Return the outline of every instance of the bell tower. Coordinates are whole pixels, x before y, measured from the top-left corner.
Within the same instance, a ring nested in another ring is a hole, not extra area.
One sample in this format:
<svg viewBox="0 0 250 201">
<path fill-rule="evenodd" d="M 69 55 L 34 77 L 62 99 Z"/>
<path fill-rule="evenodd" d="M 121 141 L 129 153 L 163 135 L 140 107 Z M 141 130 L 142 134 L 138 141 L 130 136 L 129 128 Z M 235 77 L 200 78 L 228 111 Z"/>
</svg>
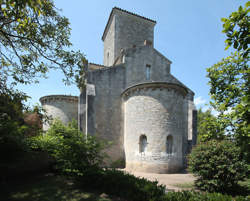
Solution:
<svg viewBox="0 0 250 201">
<path fill-rule="evenodd" d="M 153 46 L 154 34 L 154 28 L 156 21 L 149 19 L 116 7 L 114 7 L 110 15 L 103 34 L 102 39 L 104 43 L 104 57 L 103 61 L 105 66 L 112 66 L 120 53 L 121 49 L 125 49 L 144 45 L 144 42 L 147 41 Z"/>
</svg>

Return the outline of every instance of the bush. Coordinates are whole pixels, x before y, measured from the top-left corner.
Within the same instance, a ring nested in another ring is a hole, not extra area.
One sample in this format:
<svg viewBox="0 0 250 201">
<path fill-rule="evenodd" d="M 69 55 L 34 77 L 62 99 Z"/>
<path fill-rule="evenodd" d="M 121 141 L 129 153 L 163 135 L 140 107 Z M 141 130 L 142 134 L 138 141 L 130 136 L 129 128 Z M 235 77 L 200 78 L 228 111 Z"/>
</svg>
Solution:
<svg viewBox="0 0 250 201">
<path fill-rule="evenodd" d="M 64 174 L 75 176 L 83 175 L 86 170 L 90 168 L 94 169 L 98 169 L 102 162 L 104 156 L 101 152 L 103 145 L 100 141 L 97 141 L 93 136 L 88 136 L 88 139 L 86 140 L 83 134 L 77 129 L 77 125 L 76 121 L 71 122 L 68 126 L 63 125 L 59 120 L 55 120 L 49 129 L 46 134 L 35 137 L 32 138 L 31 145 L 32 149 L 41 150 L 47 152 L 49 155 L 55 162 L 54 166 L 57 171 Z"/>
<path fill-rule="evenodd" d="M 86 189 L 98 189 L 98 191 L 104 192 L 108 194 L 120 197 L 128 200 L 135 201 L 159 201 L 164 198 L 165 192 L 165 186 L 159 185 L 157 181 L 150 181 L 144 178 L 138 178 L 132 175 L 119 170 L 111 169 L 99 169 L 98 171 L 89 169 L 89 171 L 85 172 L 84 176 L 78 178 L 79 183 Z"/>
<path fill-rule="evenodd" d="M 188 191 L 185 191 L 181 192 L 169 192 L 167 193 L 162 201 L 246 201 L 250 200 L 250 197 L 246 197 L 238 196 L 233 198 L 233 197 L 229 195 L 225 195 L 218 193 L 204 193 Z"/>
<path fill-rule="evenodd" d="M 195 146 L 188 158 L 189 170 L 194 173 L 197 178 L 195 182 L 195 186 L 200 189 L 211 192 L 231 193 L 232 194 L 237 188 L 238 181 L 246 179 L 248 172 L 247 164 L 243 159 L 243 155 L 240 150 L 240 148 L 235 145 L 235 143 L 228 141 L 217 141 L 214 140 Z"/>
<path fill-rule="evenodd" d="M 85 189 L 97 190 L 104 193 L 122 198 L 126 200 L 135 201 L 246 201 L 250 200 L 250 197 L 243 197 L 241 196 L 233 197 L 229 195 L 225 195 L 218 193 L 206 193 L 189 191 L 175 192 L 169 192 L 165 194 L 165 186 L 159 185 L 157 181 L 153 182 L 143 178 L 138 178 L 125 172 L 113 169 L 100 169 L 96 171 L 89 169 L 82 177 L 78 177 L 78 183 Z"/>
<path fill-rule="evenodd" d="M 5 88 L 0 88 L 0 165 L 5 162 L 14 161 L 21 155 L 28 150 L 28 145 L 27 147 L 25 135 L 28 128 L 25 124 L 23 118 L 23 111 L 26 109 L 23 103 L 27 98 L 26 95 L 20 92 Z"/>
</svg>

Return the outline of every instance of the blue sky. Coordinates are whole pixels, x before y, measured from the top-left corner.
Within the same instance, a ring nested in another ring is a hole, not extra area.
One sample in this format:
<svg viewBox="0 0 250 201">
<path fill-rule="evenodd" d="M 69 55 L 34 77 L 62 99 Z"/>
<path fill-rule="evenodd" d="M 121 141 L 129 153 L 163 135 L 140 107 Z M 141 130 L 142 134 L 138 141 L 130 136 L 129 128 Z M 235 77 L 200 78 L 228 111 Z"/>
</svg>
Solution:
<svg viewBox="0 0 250 201">
<path fill-rule="evenodd" d="M 248 1 L 238 0 L 192 0 L 186 1 L 181 0 L 156 0 L 152 1 L 146 0 L 92 0 L 88 1 L 72 0 L 55 0 L 56 7 L 62 9 L 61 13 L 69 19 L 72 31 L 71 38 L 75 50 L 79 49 L 85 54 L 87 59 L 91 62 L 102 64 L 103 60 L 103 44 L 101 38 L 103 32 L 112 8 L 116 6 L 157 21 L 155 28 L 155 32 L 154 47 L 173 62 L 171 66 L 171 73 L 196 93 L 195 100 L 197 107 L 204 106 L 204 104 L 209 102 L 209 87 L 207 84 L 208 80 L 206 77 L 206 68 L 211 66 L 219 61 L 224 57 L 231 53 L 224 50 L 225 46 L 224 41 L 226 36 L 221 33 L 222 29 L 221 17 L 227 17 L 241 5 L 243 5 Z M 74 86 L 65 86 L 62 82 L 62 73 L 53 71 L 48 74 L 49 78 L 41 80 L 39 84 L 35 84 L 28 86 L 23 86 L 19 85 L 18 88 L 33 98 L 28 101 L 29 106 L 39 102 L 39 98 L 46 95 L 56 94 L 79 95 L 79 90 Z"/>
</svg>

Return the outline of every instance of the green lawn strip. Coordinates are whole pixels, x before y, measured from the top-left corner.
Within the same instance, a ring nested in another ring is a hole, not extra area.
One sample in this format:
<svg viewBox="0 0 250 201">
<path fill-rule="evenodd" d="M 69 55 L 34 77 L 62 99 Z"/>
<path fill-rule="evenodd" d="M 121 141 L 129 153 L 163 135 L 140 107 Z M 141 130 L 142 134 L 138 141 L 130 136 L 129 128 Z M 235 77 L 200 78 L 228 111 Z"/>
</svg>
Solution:
<svg viewBox="0 0 250 201">
<path fill-rule="evenodd" d="M 244 196 L 249 195 L 250 191 L 250 179 L 247 179 L 244 181 L 239 182 L 239 190 L 238 188 L 239 192 L 238 195 L 242 195 Z M 194 182 L 187 182 L 185 183 L 180 183 L 172 184 L 172 186 L 177 187 L 183 190 L 197 190 L 194 185 Z"/>
<path fill-rule="evenodd" d="M 42 177 L 36 177 L 31 179 L 27 179 L 23 178 L 22 181 L 24 182 L 18 181 L 9 183 L 4 185 L 2 189 L 3 191 L 0 196 L 0 200 L 9 201 L 115 201 L 120 199 L 115 198 L 111 198 L 110 196 L 103 194 L 95 192 L 87 192 L 75 186 L 74 183 L 64 177 L 58 176 L 44 176 Z"/>
<path fill-rule="evenodd" d="M 181 189 L 190 189 L 194 190 L 195 189 L 194 182 L 188 182 L 184 183 L 180 183 L 172 184 L 172 186 L 177 187 Z"/>
</svg>

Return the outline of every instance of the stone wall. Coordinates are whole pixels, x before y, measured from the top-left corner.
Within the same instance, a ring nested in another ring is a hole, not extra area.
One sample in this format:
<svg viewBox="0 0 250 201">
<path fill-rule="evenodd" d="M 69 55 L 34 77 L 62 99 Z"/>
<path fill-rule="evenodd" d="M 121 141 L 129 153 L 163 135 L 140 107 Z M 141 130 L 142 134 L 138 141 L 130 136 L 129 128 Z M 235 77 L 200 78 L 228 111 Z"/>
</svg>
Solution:
<svg viewBox="0 0 250 201">
<path fill-rule="evenodd" d="M 145 40 L 150 41 L 153 47 L 154 39 L 154 29 L 155 23 L 152 22 L 127 13 L 121 12 L 117 12 L 116 16 L 115 31 L 115 58 L 120 54 L 120 50 L 122 49 L 126 49 L 130 48 L 134 46 L 141 46 L 143 45 Z"/>
<path fill-rule="evenodd" d="M 145 40 L 150 41 L 153 47 L 154 34 L 154 30 L 155 22 L 146 19 L 135 15 L 131 15 L 131 14 L 115 8 L 113 10 L 104 33 L 105 33 L 103 38 L 104 42 L 104 66 L 110 66 L 114 64 L 115 60 L 120 54 L 121 49 L 125 49 L 130 48 L 133 46 L 142 46 Z"/>
<path fill-rule="evenodd" d="M 113 65 L 113 64 L 115 60 L 115 52 L 114 54 L 115 46 L 115 22 L 116 18 L 114 17 L 110 23 L 108 27 L 108 29 L 104 42 L 104 50 L 103 59 L 103 63 L 105 66 L 109 66 Z"/>
<path fill-rule="evenodd" d="M 78 120 L 78 98 L 77 96 L 57 95 L 51 95 L 49 96 L 45 96 L 40 98 L 40 101 L 42 105 L 43 109 L 45 109 L 47 113 L 47 115 L 53 119 L 59 118 L 64 124 L 66 124 L 74 119 L 77 120 Z M 49 126 L 47 123 L 43 125 L 43 130 L 48 130 Z"/>
<path fill-rule="evenodd" d="M 162 83 L 147 83 L 132 87 L 123 93 L 124 101 L 124 112 L 125 116 L 124 123 L 124 143 L 126 159 L 126 168 L 136 171 L 160 173 L 171 173 L 180 171 L 183 167 L 186 147 L 182 146 L 185 141 L 187 141 L 187 135 L 186 130 L 187 122 L 185 116 L 185 98 L 186 92 L 182 87 L 175 85 L 170 85 Z M 146 151 L 141 153 L 139 148 L 140 144 L 139 140 L 141 135 L 145 135 L 147 139 L 147 146 Z M 172 135 L 173 143 L 171 153 L 167 153 L 167 137 Z"/>
<path fill-rule="evenodd" d="M 113 161 L 125 159 L 124 146 L 124 104 L 121 95 L 124 91 L 126 89 L 132 86 L 142 83 L 153 83 L 160 82 L 179 86 L 184 89 L 187 88 L 173 76 L 170 73 L 170 66 L 171 62 L 154 49 L 152 46 L 142 46 L 125 50 L 125 58 L 122 64 L 116 66 L 103 68 L 98 70 L 89 70 L 88 75 L 88 83 L 95 84 L 96 96 L 88 96 L 88 134 L 97 135 L 106 140 L 112 142 L 112 145 L 106 150 L 112 160 Z M 182 100 L 186 103 L 182 104 L 183 113 L 181 117 L 183 122 L 183 133 L 177 138 L 182 153 L 181 157 L 187 153 L 188 119 L 188 97 Z M 85 115 L 86 117 L 85 104 L 86 100 L 85 91 L 83 90 L 81 94 L 80 107 L 80 127 L 85 133 Z M 151 75 L 149 80 L 146 79 L 146 66 L 147 64 L 151 66 Z M 171 95 L 165 89 L 161 91 L 162 96 L 167 96 L 170 101 Z M 174 94 L 171 101 L 176 101 Z M 182 163 L 174 166 L 182 167 Z M 192 97 L 192 91 L 188 94 Z M 166 166 L 162 169 L 166 170 Z M 172 171 L 170 167 L 168 171 Z M 171 164 L 175 163 L 176 159 Z"/>
<path fill-rule="evenodd" d="M 123 124 L 122 103 L 121 94 L 125 87 L 125 79 L 126 77 L 124 64 L 119 66 L 93 71 L 88 72 L 88 82 L 95 85 L 96 92 L 96 96 L 88 96 L 88 134 L 97 136 L 107 141 L 112 143 L 106 151 L 110 157 L 111 163 L 118 160 L 124 160 L 123 135 Z M 85 91 L 84 89 L 81 94 L 81 126 L 85 132 Z"/>
</svg>

